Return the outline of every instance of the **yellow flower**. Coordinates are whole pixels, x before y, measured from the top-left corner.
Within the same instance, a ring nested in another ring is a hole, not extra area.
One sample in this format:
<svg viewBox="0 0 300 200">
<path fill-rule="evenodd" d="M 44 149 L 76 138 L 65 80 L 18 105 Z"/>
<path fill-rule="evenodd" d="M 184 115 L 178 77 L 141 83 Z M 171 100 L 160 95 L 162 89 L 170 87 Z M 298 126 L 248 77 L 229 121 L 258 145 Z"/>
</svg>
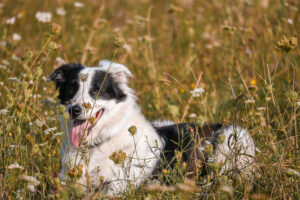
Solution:
<svg viewBox="0 0 300 200">
<path fill-rule="evenodd" d="M 256 85 L 256 80 L 254 79 L 251 80 L 251 85 Z"/>
<path fill-rule="evenodd" d="M 182 87 L 180 90 L 180 93 L 184 93 L 185 91 Z"/>
<path fill-rule="evenodd" d="M 193 90 L 195 88 L 195 84 L 193 83 L 190 85 Z"/>
</svg>

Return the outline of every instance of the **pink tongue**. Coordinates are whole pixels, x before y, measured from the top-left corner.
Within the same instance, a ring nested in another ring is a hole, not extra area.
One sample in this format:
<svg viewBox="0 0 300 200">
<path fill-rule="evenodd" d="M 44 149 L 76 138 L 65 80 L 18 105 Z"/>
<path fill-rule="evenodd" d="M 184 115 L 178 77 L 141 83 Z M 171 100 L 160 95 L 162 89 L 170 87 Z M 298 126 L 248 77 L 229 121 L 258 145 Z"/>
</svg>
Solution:
<svg viewBox="0 0 300 200">
<path fill-rule="evenodd" d="M 74 125 L 72 125 L 71 134 L 71 139 L 74 146 L 77 147 L 81 145 L 85 140 L 87 136 L 87 134 L 90 130 L 92 127 L 90 120 L 86 120 L 85 122 L 79 123 L 74 122 Z M 103 111 L 101 110 L 97 112 L 96 117 L 94 121 L 94 123 L 95 125 L 101 116 Z"/>
<path fill-rule="evenodd" d="M 75 124 L 72 126 L 71 133 L 71 138 L 74 146 L 77 147 L 79 146 L 79 142 L 81 145 L 82 143 L 85 139 L 87 135 L 88 130 L 90 129 L 91 125 L 89 121 L 90 120 L 86 120 L 86 121 L 80 124 Z"/>
</svg>

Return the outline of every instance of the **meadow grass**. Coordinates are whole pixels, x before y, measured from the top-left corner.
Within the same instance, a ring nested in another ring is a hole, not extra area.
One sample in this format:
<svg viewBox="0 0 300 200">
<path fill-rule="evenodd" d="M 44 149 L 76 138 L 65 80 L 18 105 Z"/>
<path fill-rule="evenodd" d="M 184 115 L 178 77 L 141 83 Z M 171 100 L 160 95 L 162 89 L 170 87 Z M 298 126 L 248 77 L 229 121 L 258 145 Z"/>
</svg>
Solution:
<svg viewBox="0 0 300 200">
<path fill-rule="evenodd" d="M 100 59 L 113 59 L 128 66 L 134 75 L 129 85 L 135 89 L 144 114 L 149 120 L 160 119 L 169 119 L 179 122 L 195 122 L 201 124 L 209 122 L 237 123 L 248 129 L 253 137 L 257 148 L 255 159 L 256 174 L 251 175 L 251 182 L 238 174 L 221 175 L 211 180 L 209 176 L 198 180 L 188 180 L 180 173 L 182 165 L 173 170 L 167 169 L 162 172 L 161 179 L 170 179 L 172 184 L 168 186 L 158 185 L 135 187 L 118 198 L 136 199 L 299 199 L 300 179 L 300 154 L 299 150 L 300 116 L 300 75 L 299 71 L 300 57 L 297 41 L 300 31 L 300 4 L 298 0 L 216 0 L 210 1 L 178 0 L 152 1 L 148 0 L 134 1 L 100 1 L 92 0 L 77 2 L 69 0 L 63 1 L 17 1 L 2 0 L 0 4 L 0 72 L 1 76 L 0 89 L 0 156 L 0 199 L 73 199 L 86 197 L 88 199 L 102 199 L 101 193 L 93 193 L 87 196 L 74 185 L 63 185 L 59 182 L 61 130 L 57 117 L 58 109 L 57 93 L 53 84 L 46 81 L 51 72 L 64 62 L 79 62 L 88 66 L 97 66 Z M 190 91 L 195 88 L 202 88 L 206 91 L 199 97 L 192 97 Z"/>
</svg>

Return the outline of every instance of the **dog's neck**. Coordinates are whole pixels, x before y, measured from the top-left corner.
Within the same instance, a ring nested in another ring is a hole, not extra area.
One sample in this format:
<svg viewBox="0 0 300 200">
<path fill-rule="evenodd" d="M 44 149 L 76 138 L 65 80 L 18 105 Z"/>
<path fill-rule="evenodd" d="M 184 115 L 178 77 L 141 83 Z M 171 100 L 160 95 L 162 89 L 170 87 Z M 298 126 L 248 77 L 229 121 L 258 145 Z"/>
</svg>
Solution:
<svg viewBox="0 0 300 200">
<path fill-rule="evenodd" d="M 92 140 L 90 144 L 93 146 L 101 144 L 120 134 L 125 134 L 128 132 L 128 128 L 134 125 L 136 118 L 142 116 L 138 107 L 135 102 L 131 102 L 130 104 L 120 104 L 118 109 L 113 109 L 117 111 L 115 112 L 111 111 L 107 111 L 106 116 L 104 112 L 103 118 L 99 121 L 99 122 L 92 130 L 91 132 Z"/>
</svg>

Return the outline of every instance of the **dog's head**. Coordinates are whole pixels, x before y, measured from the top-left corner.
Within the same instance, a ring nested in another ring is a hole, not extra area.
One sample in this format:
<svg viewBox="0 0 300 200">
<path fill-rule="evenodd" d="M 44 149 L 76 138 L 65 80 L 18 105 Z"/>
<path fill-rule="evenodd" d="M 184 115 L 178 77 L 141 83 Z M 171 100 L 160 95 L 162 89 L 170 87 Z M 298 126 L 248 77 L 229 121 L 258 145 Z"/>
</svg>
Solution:
<svg viewBox="0 0 300 200">
<path fill-rule="evenodd" d="M 100 62 L 98 67 L 86 67 L 78 63 L 68 64 L 64 64 L 57 69 L 50 75 L 49 80 L 54 81 L 57 89 L 59 90 L 59 97 L 60 103 L 66 106 L 66 110 L 70 113 L 69 128 L 72 144 L 77 147 L 85 142 L 93 144 L 92 138 L 97 138 L 99 131 L 92 131 L 96 127 L 101 128 L 101 123 L 104 123 L 109 120 L 114 120 L 114 115 L 117 115 L 116 110 L 121 110 L 124 105 L 134 101 L 134 96 L 132 91 L 128 86 L 128 81 L 132 76 L 131 72 L 124 65 L 105 60 Z M 91 131 L 96 135 L 90 136 Z"/>
</svg>

